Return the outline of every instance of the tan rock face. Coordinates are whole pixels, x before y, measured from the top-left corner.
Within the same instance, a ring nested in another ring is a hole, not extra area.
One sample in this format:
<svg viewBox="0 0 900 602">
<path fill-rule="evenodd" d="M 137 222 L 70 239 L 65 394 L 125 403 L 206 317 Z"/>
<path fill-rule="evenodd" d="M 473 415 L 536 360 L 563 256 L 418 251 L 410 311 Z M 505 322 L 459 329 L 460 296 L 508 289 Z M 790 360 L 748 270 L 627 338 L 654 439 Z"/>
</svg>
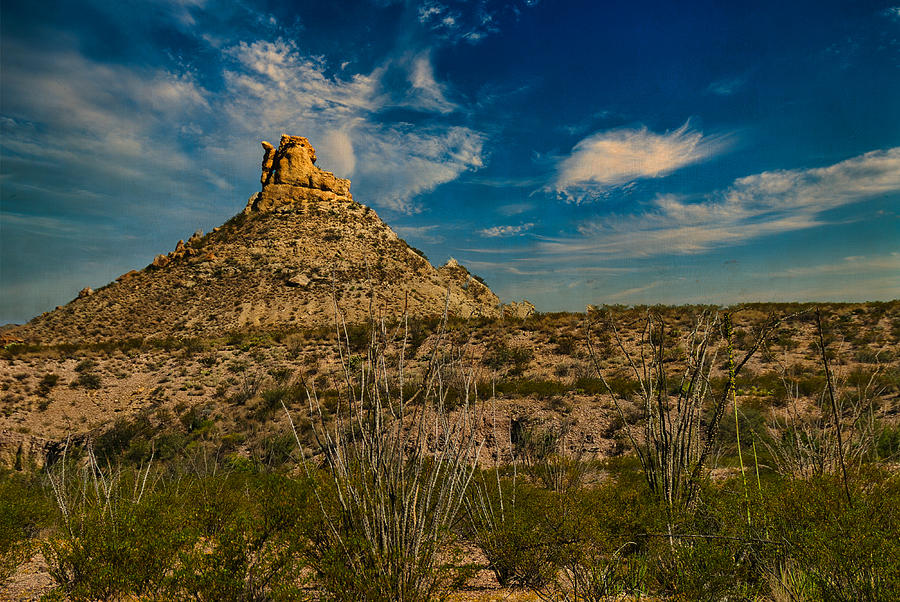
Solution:
<svg viewBox="0 0 900 602">
<path fill-rule="evenodd" d="M 262 141 L 261 144 L 264 150 L 264 155 L 262 163 L 262 171 L 260 181 L 260 183 L 264 185 L 268 184 L 271 176 L 276 149 L 267 141 Z"/>
<path fill-rule="evenodd" d="M 269 142 L 262 141 L 264 152 L 261 177 L 262 191 L 249 200 L 247 212 L 268 212 L 287 205 L 303 205 L 320 201 L 331 202 L 351 199 L 350 190 L 350 181 L 335 177 L 333 173 L 322 170 L 315 165 L 317 159 L 315 150 L 306 137 L 282 135 L 277 151 Z"/>
<path fill-rule="evenodd" d="M 508 317 L 524 319 L 534 314 L 535 310 L 535 306 L 527 300 L 523 300 L 520 302 L 512 302 L 502 305 L 501 310 L 503 316 Z"/>
</svg>

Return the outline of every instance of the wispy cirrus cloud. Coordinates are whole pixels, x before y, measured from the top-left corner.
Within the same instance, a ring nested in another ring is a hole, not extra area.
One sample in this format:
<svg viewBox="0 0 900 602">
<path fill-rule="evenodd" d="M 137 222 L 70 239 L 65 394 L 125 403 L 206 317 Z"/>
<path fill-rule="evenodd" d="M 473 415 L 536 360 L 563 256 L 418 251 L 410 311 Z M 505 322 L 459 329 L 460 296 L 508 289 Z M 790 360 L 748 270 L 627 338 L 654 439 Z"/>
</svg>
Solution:
<svg viewBox="0 0 900 602">
<path fill-rule="evenodd" d="M 726 77 L 715 81 L 710 84 L 707 89 L 708 92 L 719 96 L 731 96 L 743 88 L 747 81 L 746 76 L 741 75 L 737 76 L 731 77 Z"/>
<path fill-rule="evenodd" d="M 446 86 L 439 83 L 435 78 L 431 58 L 429 52 L 424 52 L 416 56 L 412 62 L 409 79 L 415 99 L 414 105 L 424 110 L 429 110 L 441 113 L 449 113 L 458 107 L 446 98 Z"/>
<path fill-rule="evenodd" d="M 532 229 L 535 223 L 524 223 L 517 225 L 504 225 L 496 226 L 480 230 L 479 232 L 483 237 L 493 238 L 515 236 L 522 234 Z"/>
<path fill-rule="evenodd" d="M 851 275 L 856 276 L 869 273 L 887 273 L 900 274 L 900 252 L 893 252 L 885 255 L 865 256 L 851 256 L 843 258 L 841 262 L 832 262 L 809 266 L 792 267 L 776 272 L 767 272 L 766 276 L 770 278 L 804 278 L 830 276 Z"/>
<path fill-rule="evenodd" d="M 491 3 L 484 0 L 426 0 L 417 7 L 417 17 L 420 24 L 434 33 L 455 42 L 461 41 L 476 44 L 488 36 L 501 31 L 501 20 L 510 17 L 515 18 L 522 9 L 537 5 L 539 0 L 517 0 L 501 3 Z"/>
<path fill-rule="evenodd" d="M 73 48 L 35 48 L 11 39 L 4 41 L 4 84 L 1 91 L 4 116 L 0 122 L 5 179 L 3 184 L 6 206 L 30 213 L 96 215 L 104 216 L 114 212 L 142 211 L 149 198 L 166 196 L 174 189 L 189 198 L 230 190 L 230 181 L 196 160 L 184 144 L 193 123 L 211 112 L 208 93 L 190 72 L 145 67 L 137 68 L 91 60 Z M 166 208 L 157 206 L 156 213 Z"/>
<path fill-rule="evenodd" d="M 687 122 L 678 129 L 661 134 L 653 132 L 644 127 L 637 129 L 624 128 L 598 132 L 580 141 L 573 149 L 570 155 L 560 161 L 555 178 L 550 187 L 563 197 L 577 202 L 610 189 L 622 186 L 639 179 L 663 177 L 683 167 L 710 159 L 723 151 L 728 146 L 728 137 L 721 135 L 706 135 L 690 128 Z"/>
<path fill-rule="evenodd" d="M 680 198 L 673 195 L 659 195 L 644 213 L 621 216 L 608 216 L 583 223 L 579 230 L 582 236 L 542 241 L 541 248 L 545 253 L 570 255 L 577 252 L 588 256 L 631 257 L 696 254 L 718 247 L 740 244 L 766 236 L 815 227 L 827 223 L 822 217 L 822 213 L 884 194 L 900 192 L 900 147 L 863 154 L 827 167 L 807 169 L 768 171 L 738 179 L 728 188 L 697 199 Z"/>
</svg>

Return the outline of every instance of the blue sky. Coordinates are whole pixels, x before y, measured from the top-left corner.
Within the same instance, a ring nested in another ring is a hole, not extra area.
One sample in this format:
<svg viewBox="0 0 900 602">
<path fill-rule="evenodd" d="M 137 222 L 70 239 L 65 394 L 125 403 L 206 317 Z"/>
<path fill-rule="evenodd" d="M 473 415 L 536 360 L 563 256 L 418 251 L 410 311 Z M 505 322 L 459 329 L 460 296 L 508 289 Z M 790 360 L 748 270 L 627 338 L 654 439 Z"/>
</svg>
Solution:
<svg viewBox="0 0 900 602">
<path fill-rule="evenodd" d="M 84 286 L 98 287 L 126 271 L 144 266 L 198 228 L 209 230 L 240 210 L 257 188 L 262 141 L 286 133 L 310 137 L 323 168 L 352 179 L 354 198 L 373 207 L 401 235 L 439 264 L 453 256 L 485 278 L 504 301 L 528 297 L 541 310 L 582 310 L 587 303 L 724 303 L 766 300 L 869 300 L 900 298 L 900 6 L 890 2 L 673 2 L 454 1 L 266 2 L 199 0 L 43 2 L 3 0 L 0 18 L 0 248 L 0 323 L 20 322 L 70 300 Z"/>
</svg>

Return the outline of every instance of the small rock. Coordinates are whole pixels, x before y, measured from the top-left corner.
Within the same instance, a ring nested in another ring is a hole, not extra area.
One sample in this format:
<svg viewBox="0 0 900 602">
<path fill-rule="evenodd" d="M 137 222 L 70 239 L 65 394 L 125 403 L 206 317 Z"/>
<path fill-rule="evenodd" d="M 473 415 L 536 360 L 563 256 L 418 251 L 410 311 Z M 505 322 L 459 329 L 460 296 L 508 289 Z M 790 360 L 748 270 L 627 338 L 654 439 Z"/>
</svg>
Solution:
<svg viewBox="0 0 900 602">
<path fill-rule="evenodd" d="M 79 298 L 84 298 L 93 295 L 94 293 L 93 289 L 89 287 L 85 287 L 79 292 L 78 297 Z"/>
<path fill-rule="evenodd" d="M 290 277 L 286 282 L 288 286 L 297 287 L 305 287 L 310 283 L 310 279 L 306 275 L 301 273 L 297 273 Z"/>
</svg>

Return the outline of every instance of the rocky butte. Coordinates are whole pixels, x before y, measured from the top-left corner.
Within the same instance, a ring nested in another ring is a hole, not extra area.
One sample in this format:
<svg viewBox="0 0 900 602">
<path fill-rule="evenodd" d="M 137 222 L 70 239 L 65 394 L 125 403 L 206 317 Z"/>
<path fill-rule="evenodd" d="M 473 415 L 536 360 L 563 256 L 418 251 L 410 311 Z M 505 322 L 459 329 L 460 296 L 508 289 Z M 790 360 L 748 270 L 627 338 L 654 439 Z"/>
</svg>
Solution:
<svg viewBox="0 0 900 602">
<path fill-rule="evenodd" d="M 533 307 L 526 303 L 501 306 L 497 297 L 482 281 L 453 260 L 438 269 L 397 235 L 370 208 L 355 201 L 350 192 L 350 181 L 318 168 L 316 151 L 305 137 L 284 135 L 277 149 L 264 141 L 260 191 L 251 197 L 244 211 L 206 235 L 199 231 L 166 254 L 160 254 L 143 270 L 132 270 L 97 291 L 86 288 L 68 304 L 33 319 L 30 323 L 7 331 L 7 335 L 30 341 L 47 343 L 178 336 L 219 336 L 226 331 L 246 328 L 309 327 L 333 324 L 336 310 L 348 321 L 362 321 L 369 317 L 438 316 L 445 311 L 461 317 L 529 314 Z"/>
</svg>

